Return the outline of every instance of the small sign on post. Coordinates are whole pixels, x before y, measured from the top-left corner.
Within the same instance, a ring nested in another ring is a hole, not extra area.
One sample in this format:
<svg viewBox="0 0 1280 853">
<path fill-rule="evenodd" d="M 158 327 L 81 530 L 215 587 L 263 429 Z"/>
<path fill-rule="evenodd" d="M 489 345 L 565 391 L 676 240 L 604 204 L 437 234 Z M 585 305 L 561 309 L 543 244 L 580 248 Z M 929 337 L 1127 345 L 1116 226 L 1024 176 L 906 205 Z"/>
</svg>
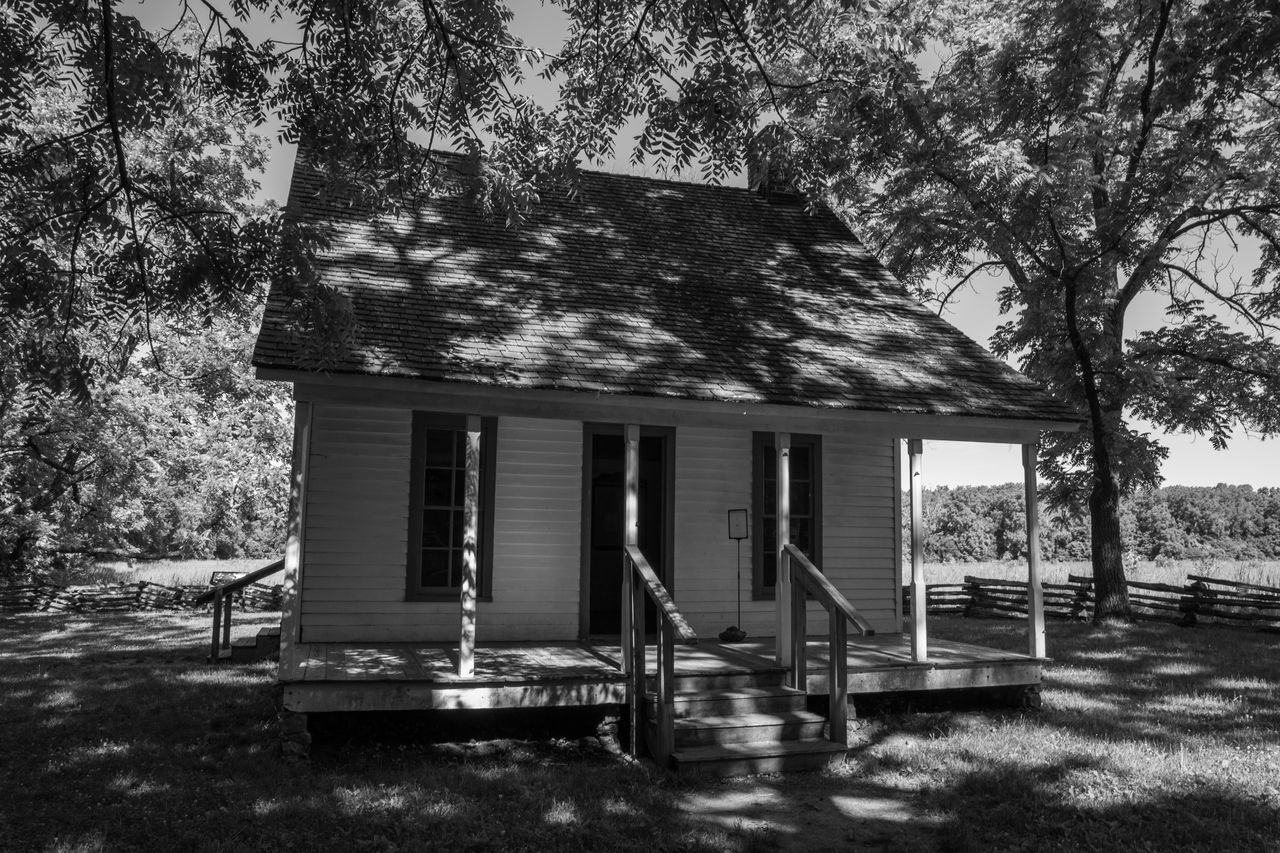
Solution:
<svg viewBox="0 0 1280 853">
<path fill-rule="evenodd" d="M 740 642 L 746 638 L 746 632 L 739 628 L 741 621 L 741 541 L 749 537 L 749 528 L 748 511 L 744 509 L 729 509 L 728 514 L 728 534 L 730 539 L 735 540 L 737 547 L 737 609 L 738 623 L 730 626 L 719 634 L 719 638 L 724 642 Z"/>
</svg>

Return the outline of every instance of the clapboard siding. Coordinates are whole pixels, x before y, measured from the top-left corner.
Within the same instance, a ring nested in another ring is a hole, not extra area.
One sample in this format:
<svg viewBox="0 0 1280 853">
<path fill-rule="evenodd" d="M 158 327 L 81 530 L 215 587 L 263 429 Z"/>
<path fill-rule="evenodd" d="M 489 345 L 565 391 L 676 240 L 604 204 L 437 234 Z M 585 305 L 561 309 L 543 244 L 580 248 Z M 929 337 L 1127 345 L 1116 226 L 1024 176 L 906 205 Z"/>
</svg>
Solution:
<svg viewBox="0 0 1280 853">
<path fill-rule="evenodd" d="M 406 602 L 404 596 L 412 412 L 407 410 L 321 403 L 314 407 L 309 481 L 302 619 L 304 641 L 456 640 L 459 628 L 459 608 L 455 602 Z M 494 553 L 491 598 L 478 604 L 478 641 L 573 639 L 578 634 L 583 431 L 580 421 L 499 418 L 497 433 Z M 675 534 L 675 599 L 700 635 L 710 637 L 735 621 L 736 545 L 727 535 L 727 510 L 751 507 L 751 430 L 682 427 L 676 433 Z M 897 630 L 895 574 L 895 483 L 893 441 L 829 435 L 823 437 L 823 570 L 879 630 Z M 751 600 L 751 542 L 742 542 L 742 627 L 755 637 L 774 634 L 774 602 Z M 825 632 L 825 614 L 813 605 L 809 622 L 812 633 Z"/>
<path fill-rule="evenodd" d="M 727 513 L 729 509 L 751 508 L 751 469 L 752 433 L 748 430 L 682 427 L 678 430 L 675 495 L 675 601 L 700 635 L 710 637 L 737 620 L 735 584 L 742 584 L 742 628 L 755 637 L 775 634 L 775 602 L 752 600 L 750 540 L 742 542 L 742 579 L 736 578 L 737 545 L 728 538 Z M 881 439 L 873 441 L 827 434 L 822 444 L 823 570 L 880 631 L 898 630 L 895 549 L 895 485 L 893 441 Z M 810 609 L 809 631 L 826 632 L 825 612 L 813 604 Z"/>
<path fill-rule="evenodd" d="M 895 495 L 898 488 L 894 463 L 894 441 L 881 439 L 872 441 L 846 435 L 825 435 L 823 439 L 823 571 L 878 631 L 896 631 L 899 627 L 897 576 L 895 549 L 898 520 L 895 514 Z"/>
<path fill-rule="evenodd" d="M 404 600 L 406 562 L 412 412 L 404 410 L 317 403 L 313 421 L 302 617 L 303 641 L 456 641 L 461 617 L 456 602 L 408 602 Z M 572 639 L 577 636 L 581 493 L 582 426 L 580 422 L 501 418 L 498 423 L 492 599 L 478 603 L 477 630 L 479 641 Z"/>
</svg>

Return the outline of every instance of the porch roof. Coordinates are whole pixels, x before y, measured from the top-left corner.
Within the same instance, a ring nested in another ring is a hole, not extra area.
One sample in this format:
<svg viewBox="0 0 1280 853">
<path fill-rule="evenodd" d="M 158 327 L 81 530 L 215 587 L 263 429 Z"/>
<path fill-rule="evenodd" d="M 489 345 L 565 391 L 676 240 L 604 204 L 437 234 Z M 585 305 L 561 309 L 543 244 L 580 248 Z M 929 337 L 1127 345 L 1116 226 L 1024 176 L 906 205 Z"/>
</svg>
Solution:
<svg viewBox="0 0 1280 853">
<path fill-rule="evenodd" d="M 769 203 L 748 190 L 584 172 L 576 196 L 547 191 L 528 225 L 515 232 L 486 217 L 457 196 L 440 196 L 397 216 L 377 216 L 325 193 L 323 175 L 300 154 L 290 193 L 291 216 L 324 228 L 329 243 L 317 260 L 317 277 L 348 307 L 339 329 L 318 346 L 301 331 L 300 313 L 284 287 L 273 287 L 253 358 L 259 368 L 389 376 L 496 387 L 887 412 L 1077 422 L 1078 414 L 915 301 L 830 211 Z"/>
</svg>

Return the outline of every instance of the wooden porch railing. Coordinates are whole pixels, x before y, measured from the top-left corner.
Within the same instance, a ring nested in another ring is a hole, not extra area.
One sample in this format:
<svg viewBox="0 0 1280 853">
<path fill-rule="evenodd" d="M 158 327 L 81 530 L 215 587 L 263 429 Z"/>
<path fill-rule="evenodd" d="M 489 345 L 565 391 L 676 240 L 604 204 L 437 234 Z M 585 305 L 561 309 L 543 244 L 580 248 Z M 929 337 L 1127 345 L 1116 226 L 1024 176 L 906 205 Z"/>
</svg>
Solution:
<svg viewBox="0 0 1280 853">
<path fill-rule="evenodd" d="M 807 674 L 806 653 L 807 638 L 806 621 L 806 604 L 808 594 L 819 602 L 828 613 L 829 720 L 830 740 L 848 746 L 847 725 L 848 686 L 847 661 L 847 621 L 863 636 L 872 636 L 876 631 L 847 599 L 813 564 L 794 544 L 786 544 L 783 549 L 786 567 L 791 579 L 791 603 L 792 641 L 791 660 L 796 688 L 805 690 Z"/>
<path fill-rule="evenodd" d="M 626 660 L 626 642 L 621 666 L 623 673 L 630 672 L 629 749 L 633 755 L 639 752 L 642 705 L 645 701 L 646 646 L 645 597 L 654 602 L 658 621 L 657 666 L 656 686 L 657 742 L 654 746 L 655 758 L 664 767 L 674 748 L 674 644 L 697 644 L 697 636 L 679 611 L 667 590 L 636 545 L 627 544 L 625 550 L 630 593 L 627 597 L 630 608 L 630 662 Z"/>
<path fill-rule="evenodd" d="M 215 663 L 230 656 L 231 650 L 230 630 L 231 626 L 233 593 L 243 589 L 262 578 L 280 571 L 284 566 L 285 559 L 281 558 L 265 566 L 226 583 L 214 587 L 196 598 L 194 602 L 198 605 L 212 600 L 213 608 L 212 635 L 209 661 Z"/>
</svg>

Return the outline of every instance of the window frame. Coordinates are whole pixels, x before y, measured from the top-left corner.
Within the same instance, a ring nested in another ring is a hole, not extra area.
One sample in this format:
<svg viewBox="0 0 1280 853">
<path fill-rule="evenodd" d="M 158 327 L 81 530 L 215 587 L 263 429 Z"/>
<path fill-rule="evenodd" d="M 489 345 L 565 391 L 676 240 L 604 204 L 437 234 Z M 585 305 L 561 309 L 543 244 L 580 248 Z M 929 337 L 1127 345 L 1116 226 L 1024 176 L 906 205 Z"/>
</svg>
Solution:
<svg viewBox="0 0 1280 853">
<path fill-rule="evenodd" d="M 411 460 L 405 591 L 405 601 L 458 601 L 462 587 L 424 587 L 418 582 L 421 576 L 423 521 L 425 490 L 426 435 L 429 430 L 444 429 L 466 433 L 467 416 L 418 411 L 413 411 L 412 418 Z M 477 541 L 477 600 L 492 601 L 492 577 L 496 467 L 496 417 L 483 417 L 481 423 L 479 527 Z"/>
<path fill-rule="evenodd" d="M 752 552 L 752 600 L 776 600 L 776 585 L 765 587 L 764 582 L 765 482 L 767 464 L 776 468 L 777 452 L 774 442 L 777 433 L 754 431 L 752 445 L 752 491 L 751 536 L 753 541 Z M 822 436 L 818 434 L 790 433 L 791 447 L 807 447 L 810 452 L 812 495 L 813 506 L 810 516 L 812 524 L 812 546 L 809 558 L 821 571 L 822 565 L 823 525 L 822 472 Z M 770 518 L 769 524 L 776 524 L 776 514 Z M 773 479 L 776 485 L 776 472 Z"/>
</svg>

